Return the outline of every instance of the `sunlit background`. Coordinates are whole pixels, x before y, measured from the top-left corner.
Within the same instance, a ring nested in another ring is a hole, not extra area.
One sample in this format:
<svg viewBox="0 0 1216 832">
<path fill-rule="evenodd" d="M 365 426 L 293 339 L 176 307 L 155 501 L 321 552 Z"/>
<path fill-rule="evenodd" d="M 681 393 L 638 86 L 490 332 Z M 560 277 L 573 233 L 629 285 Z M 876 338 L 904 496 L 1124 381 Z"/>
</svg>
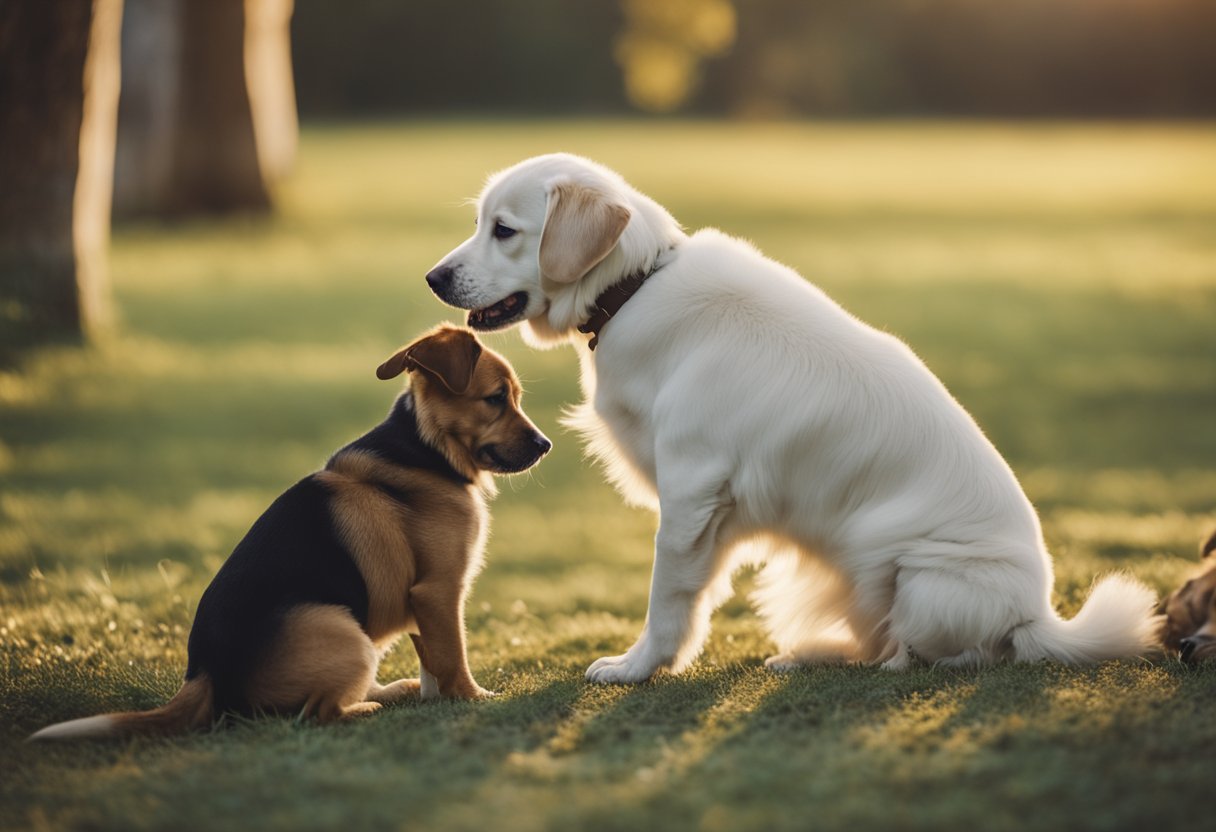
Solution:
<svg viewBox="0 0 1216 832">
<path fill-rule="evenodd" d="M 399 388 L 373 376 L 391 350 L 441 320 L 462 320 L 428 293 L 422 275 L 473 228 L 472 198 L 489 173 L 538 152 L 575 151 L 611 165 L 691 228 L 715 225 L 795 268 L 864 320 L 905 339 L 963 403 L 1009 460 L 1041 514 L 1056 561 L 1056 603 L 1071 616 L 1097 573 L 1123 568 L 1165 594 L 1196 568 L 1195 544 L 1216 522 L 1216 4 L 1207 0 L 476 0 L 88 0 L 0 4 L 0 741 L 2 828 L 329 828 L 344 826 L 541 829 L 804 829 L 809 816 L 832 828 L 1105 828 L 1190 822 L 1194 807 L 1175 795 L 1206 793 L 1216 728 L 1208 713 L 1216 675 L 1164 661 L 1079 670 L 1042 665 L 957 675 L 926 669 L 896 677 L 867 668 L 828 668 L 780 678 L 762 670 L 769 645 L 741 593 L 716 615 L 714 634 L 692 673 L 635 691 L 582 686 L 585 665 L 627 647 L 644 619 L 655 517 L 623 506 L 557 419 L 579 397 L 573 353 L 528 351 L 513 332 L 489 337 L 526 380 L 525 407 L 557 446 L 535 472 L 502 483 L 488 556 L 469 609 L 470 659 L 479 682 L 504 694 L 488 705 L 395 708 L 362 725 L 323 730 L 274 720 L 174 742 L 48 751 L 21 746 L 27 732 L 57 719 L 161 703 L 178 685 L 193 608 L 214 571 L 273 497 L 381 418 Z M 383 677 L 417 673 L 411 651 L 387 656 Z"/>
</svg>

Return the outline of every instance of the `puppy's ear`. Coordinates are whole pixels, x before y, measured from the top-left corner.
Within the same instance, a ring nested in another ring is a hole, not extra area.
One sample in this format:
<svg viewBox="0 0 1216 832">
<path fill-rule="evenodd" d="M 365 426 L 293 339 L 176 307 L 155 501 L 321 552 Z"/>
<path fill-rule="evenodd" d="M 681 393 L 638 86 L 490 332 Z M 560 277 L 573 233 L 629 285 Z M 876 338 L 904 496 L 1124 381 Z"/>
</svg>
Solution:
<svg viewBox="0 0 1216 832">
<path fill-rule="evenodd" d="M 544 278 L 560 283 L 573 283 L 582 277 L 609 254 L 618 242 L 630 219 L 630 211 L 626 206 L 610 200 L 607 195 L 596 189 L 564 181 L 555 185 L 550 191 L 539 250 L 540 273 Z"/>
<path fill-rule="evenodd" d="M 405 370 L 421 369 L 436 378 L 453 393 L 462 394 L 467 390 L 471 382 L 473 373 L 482 351 L 482 346 L 473 334 L 466 330 L 450 327 L 443 327 L 438 330 L 419 339 L 401 350 L 381 365 L 377 372 L 378 378 L 387 379 L 395 377 Z"/>
<path fill-rule="evenodd" d="M 398 376 L 407 369 L 413 370 L 414 366 L 409 356 L 409 347 L 403 347 L 378 367 L 376 371 L 377 377 L 382 380 L 389 380 Z"/>
<path fill-rule="evenodd" d="M 1201 558 L 1206 558 L 1214 552 L 1216 552 L 1216 529 L 1212 533 L 1200 547 Z"/>
</svg>

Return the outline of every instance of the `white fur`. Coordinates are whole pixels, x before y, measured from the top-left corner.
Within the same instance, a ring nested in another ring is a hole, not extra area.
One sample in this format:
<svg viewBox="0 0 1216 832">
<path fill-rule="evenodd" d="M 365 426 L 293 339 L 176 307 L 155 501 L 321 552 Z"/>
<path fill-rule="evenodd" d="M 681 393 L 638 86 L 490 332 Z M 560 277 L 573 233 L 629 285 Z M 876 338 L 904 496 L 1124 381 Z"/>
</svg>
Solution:
<svg viewBox="0 0 1216 832">
<path fill-rule="evenodd" d="M 1154 643 L 1153 593 L 1127 577 L 1111 577 L 1096 586 L 1085 608 L 1070 622 L 1061 621 L 1049 602 L 1054 577 L 1036 514 L 1006 463 L 966 412 L 904 343 L 859 321 L 793 271 L 763 256 L 749 244 L 711 229 L 687 236 L 667 212 L 607 169 L 576 156 L 539 156 L 491 177 L 478 202 L 479 231 L 439 263 L 456 269 L 458 291 L 447 299 L 464 308 L 484 307 L 518 291 L 529 292 L 524 337 L 536 346 L 572 342 L 580 354 L 585 401 L 568 416 L 626 499 L 660 509 L 648 618 L 639 639 L 625 654 L 595 661 L 587 676 L 597 682 L 639 682 L 661 669 L 679 672 L 696 657 L 708 632 L 710 612 L 730 593 L 730 574 L 744 560 L 767 562 L 755 600 L 780 653 L 769 661 L 776 668 L 830 660 L 865 660 L 899 670 L 912 660 L 973 665 L 1005 659 L 1086 662 L 1142 654 Z M 631 211 L 630 223 L 610 256 L 572 285 L 543 280 L 536 261 L 548 194 L 557 182 L 590 186 Z M 575 328 L 587 318 L 599 293 L 623 277 L 656 265 L 661 267 L 604 328 L 593 354 Z M 500 220 L 519 232 L 507 241 L 488 232 Z"/>
<path fill-rule="evenodd" d="M 432 674 L 423 667 L 420 670 L 420 700 L 427 701 L 437 699 L 441 697 L 438 681 Z"/>
<path fill-rule="evenodd" d="M 67 721 L 55 724 L 40 730 L 28 737 L 27 741 L 43 741 L 72 740 L 94 738 L 102 738 L 115 736 L 115 721 L 109 715 L 100 715 Z"/>
</svg>

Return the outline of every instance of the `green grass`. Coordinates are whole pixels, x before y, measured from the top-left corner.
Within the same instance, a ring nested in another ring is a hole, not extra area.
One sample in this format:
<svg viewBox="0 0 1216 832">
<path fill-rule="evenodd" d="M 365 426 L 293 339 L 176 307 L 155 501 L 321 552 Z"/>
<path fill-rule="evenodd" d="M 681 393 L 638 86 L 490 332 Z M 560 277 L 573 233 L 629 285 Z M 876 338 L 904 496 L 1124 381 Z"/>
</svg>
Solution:
<svg viewBox="0 0 1216 832">
<path fill-rule="evenodd" d="M 421 275 L 472 228 L 466 206 L 487 172 L 539 151 L 570 149 L 610 163 L 691 226 L 718 225 L 802 271 L 862 318 L 906 338 L 1004 451 L 1040 510 L 1056 559 L 1059 606 L 1075 612 L 1096 572 L 1125 568 L 1165 593 L 1194 569 L 1195 542 L 1216 519 L 1216 128 L 1206 125 L 877 124 L 861 126 L 557 121 L 313 127 L 304 133 L 299 169 L 276 219 L 120 228 L 111 257 L 122 327 L 93 350 L 51 349 L 0 376 L 0 829 L 175 829 L 733 829 L 1176 828 L 1200 816 L 1216 734 L 1211 706 L 1216 674 L 1168 660 L 1071 669 L 1045 664 L 964 673 L 925 669 L 894 675 L 863 667 L 823 668 L 776 677 L 761 666 L 771 648 L 741 596 L 718 613 L 708 650 L 689 673 L 633 689 L 586 687 L 580 674 L 592 659 L 628 646 L 644 616 L 654 518 L 622 506 L 556 419 L 576 395 L 576 361 L 569 351 L 529 352 L 513 333 L 492 338 L 527 380 L 526 407 L 558 446 L 534 474 L 506 482 L 494 508 L 494 533 L 469 612 L 471 662 L 479 682 L 503 694 L 489 703 L 402 705 L 359 723 L 325 728 L 275 718 L 175 739 L 59 747 L 26 747 L 23 736 L 52 720 L 158 704 L 177 688 L 194 605 L 214 570 L 271 498 L 381 416 L 397 388 L 374 379 L 374 368 L 394 347 L 441 319 L 458 319 L 428 295 Z M 417 673 L 409 649 L 387 656 L 383 677 Z"/>
</svg>

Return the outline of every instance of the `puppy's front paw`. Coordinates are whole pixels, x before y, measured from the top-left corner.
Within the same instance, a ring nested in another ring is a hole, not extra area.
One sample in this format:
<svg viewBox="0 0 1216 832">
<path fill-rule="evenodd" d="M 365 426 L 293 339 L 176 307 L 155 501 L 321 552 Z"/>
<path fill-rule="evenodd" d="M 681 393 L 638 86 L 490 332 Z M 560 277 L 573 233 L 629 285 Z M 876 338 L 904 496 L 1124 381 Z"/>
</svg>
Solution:
<svg viewBox="0 0 1216 832">
<path fill-rule="evenodd" d="M 643 660 L 631 652 L 622 655 L 599 658 L 586 671 L 586 679 L 591 682 L 601 684 L 637 684 L 648 680 L 658 669 L 657 664 Z"/>
<path fill-rule="evenodd" d="M 443 698 L 474 701 L 488 699 L 497 696 L 495 692 L 482 688 L 475 681 L 469 680 L 455 683 L 449 687 L 444 688 L 440 694 Z"/>
</svg>

